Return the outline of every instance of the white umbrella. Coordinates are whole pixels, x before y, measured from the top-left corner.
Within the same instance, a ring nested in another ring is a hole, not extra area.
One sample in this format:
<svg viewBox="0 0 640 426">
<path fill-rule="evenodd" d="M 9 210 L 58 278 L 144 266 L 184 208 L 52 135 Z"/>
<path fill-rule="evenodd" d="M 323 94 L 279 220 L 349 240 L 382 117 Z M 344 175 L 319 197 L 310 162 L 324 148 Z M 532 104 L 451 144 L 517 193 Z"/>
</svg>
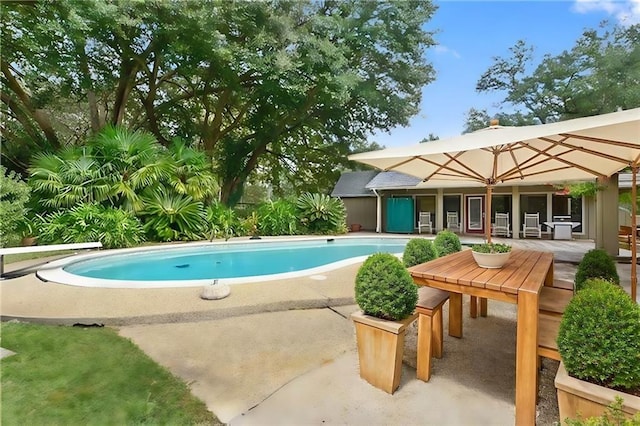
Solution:
<svg viewBox="0 0 640 426">
<path fill-rule="evenodd" d="M 487 186 L 485 227 L 488 241 L 491 241 L 490 225 L 491 199 L 492 187 L 499 185 L 514 185 L 592 180 L 597 177 L 608 177 L 629 166 L 633 172 L 632 199 L 636 199 L 636 174 L 640 165 L 640 108 L 542 125 L 515 127 L 494 126 L 456 137 L 408 146 L 350 155 L 349 159 L 376 167 L 385 171 L 394 170 L 421 178 L 424 183 L 420 186 L 452 186 L 464 180 L 470 184 Z M 632 235 L 632 296 L 635 301 L 636 285 L 636 236 L 635 231 Z M 636 229 L 635 203 L 633 202 L 632 229 Z"/>
</svg>

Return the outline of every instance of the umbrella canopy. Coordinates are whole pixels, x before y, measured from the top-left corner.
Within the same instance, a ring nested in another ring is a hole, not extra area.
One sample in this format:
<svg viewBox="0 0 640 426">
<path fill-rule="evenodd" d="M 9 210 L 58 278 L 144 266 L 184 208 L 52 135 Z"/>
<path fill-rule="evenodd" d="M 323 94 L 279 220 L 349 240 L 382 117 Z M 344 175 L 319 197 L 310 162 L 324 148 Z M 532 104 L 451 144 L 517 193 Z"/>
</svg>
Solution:
<svg viewBox="0 0 640 426">
<path fill-rule="evenodd" d="M 635 178 L 640 162 L 640 108 L 597 116 L 586 117 L 549 124 L 517 127 L 508 127 L 493 125 L 485 129 L 455 137 L 436 141 L 351 155 L 349 159 L 387 171 L 394 170 L 418 177 L 424 181 L 418 187 L 436 187 L 459 186 L 461 181 L 471 185 L 487 186 L 486 211 L 490 212 L 491 192 L 495 185 L 525 185 L 590 180 L 599 177 L 608 177 L 629 166 L 633 171 L 632 196 L 635 200 L 636 183 Z M 634 232 L 632 239 L 632 293 L 635 301 L 636 276 L 635 269 L 636 249 Z M 487 240 L 491 241 L 490 216 L 486 215 Z M 635 204 L 633 202 L 632 227 L 635 228 Z"/>
</svg>

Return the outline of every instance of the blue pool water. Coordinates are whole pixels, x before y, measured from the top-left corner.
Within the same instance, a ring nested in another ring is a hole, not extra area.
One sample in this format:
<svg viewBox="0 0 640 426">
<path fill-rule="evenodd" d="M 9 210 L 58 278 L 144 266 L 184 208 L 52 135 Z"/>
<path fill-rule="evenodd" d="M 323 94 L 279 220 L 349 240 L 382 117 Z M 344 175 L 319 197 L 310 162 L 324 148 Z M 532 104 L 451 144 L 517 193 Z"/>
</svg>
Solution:
<svg viewBox="0 0 640 426">
<path fill-rule="evenodd" d="M 218 279 L 263 276 L 311 269 L 343 260 L 365 256 L 378 252 L 402 253 L 408 239 L 374 238 L 330 238 L 310 241 L 265 242 L 213 244 L 191 247 L 176 247 L 160 250 L 143 250 L 96 257 L 71 263 L 63 267 L 64 272 L 84 277 L 113 280 L 140 281 L 164 281 Z"/>
</svg>

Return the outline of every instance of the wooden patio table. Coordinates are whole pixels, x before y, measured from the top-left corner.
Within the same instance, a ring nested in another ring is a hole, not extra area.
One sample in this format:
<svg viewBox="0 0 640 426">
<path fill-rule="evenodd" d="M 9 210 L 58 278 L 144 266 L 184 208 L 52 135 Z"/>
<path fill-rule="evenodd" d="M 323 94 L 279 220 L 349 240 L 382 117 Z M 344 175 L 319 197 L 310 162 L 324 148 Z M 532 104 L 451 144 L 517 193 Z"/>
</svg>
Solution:
<svg viewBox="0 0 640 426">
<path fill-rule="evenodd" d="M 507 263 L 501 269 L 490 269 L 479 267 L 473 259 L 471 250 L 464 250 L 409 268 L 410 273 L 416 284 L 441 289 L 450 292 L 449 319 L 449 335 L 462 338 L 462 296 L 466 294 L 477 297 L 513 303 L 517 305 L 517 316 L 515 425 L 535 425 L 537 382 L 537 352 L 539 295 L 543 285 L 553 286 L 553 254 L 548 252 L 513 249 Z"/>
</svg>

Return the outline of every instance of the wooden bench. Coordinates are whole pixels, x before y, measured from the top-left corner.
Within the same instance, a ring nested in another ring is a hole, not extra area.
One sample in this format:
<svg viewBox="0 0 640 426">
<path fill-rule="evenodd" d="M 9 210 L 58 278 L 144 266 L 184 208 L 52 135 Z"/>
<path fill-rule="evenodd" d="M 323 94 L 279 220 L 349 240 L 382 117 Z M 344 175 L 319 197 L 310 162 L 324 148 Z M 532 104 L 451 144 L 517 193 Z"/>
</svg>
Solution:
<svg viewBox="0 0 640 426">
<path fill-rule="evenodd" d="M 442 308 L 449 298 L 449 292 L 444 291 L 427 287 L 421 287 L 418 292 L 419 298 L 416 308 L 418 315 L 418 337 L 417 360 L 417 370 L 416 374 L 417 378 L 426 382 L 429 381 L 431 372 L 431 357 L 441 358 L 443 351 L 443 321 Z"/>
<path fill-rule="evenodd" d="M 539 300 L 539 312 L 549 315 L 561 317 L 566 307 L 574 295 L 573 290 L 569 290 L 564 288 L 553 287 L 547 286 L 543 286 L 540 293 Z"/>
<path fill-rule="evenodd" d="M 4 256 L 11 254 L 33 253 L 40 252 L 46 252 L 66 250 L 78 250 L 85 249 L 102 248 L 102 242 L 88 242 L 86 243 L 78 243 L 64 244 L 48 245 L 36 246 L 18 247 L 0 248 L 0 280 L 4 274 Z"/>
<path fill-rule="evenodd" d="M 543 313 L 539 313 L 538 320 L 538 347 L 537 352 L 538 356 L 552 359 L 560 361 L 561 359 L 560 355 L 558 351 L 557 342 L 558 333 L 561 319 L 561 316 Z"/>
<path fill-rule="evenodd" d="M 618 237 L 619 243 L 624 245 L 623 249 L 624 248 L 631 248 L 632 230 L 631 226 L 620 226 L 620 231 L 619 229 Z"/>
</svg>

